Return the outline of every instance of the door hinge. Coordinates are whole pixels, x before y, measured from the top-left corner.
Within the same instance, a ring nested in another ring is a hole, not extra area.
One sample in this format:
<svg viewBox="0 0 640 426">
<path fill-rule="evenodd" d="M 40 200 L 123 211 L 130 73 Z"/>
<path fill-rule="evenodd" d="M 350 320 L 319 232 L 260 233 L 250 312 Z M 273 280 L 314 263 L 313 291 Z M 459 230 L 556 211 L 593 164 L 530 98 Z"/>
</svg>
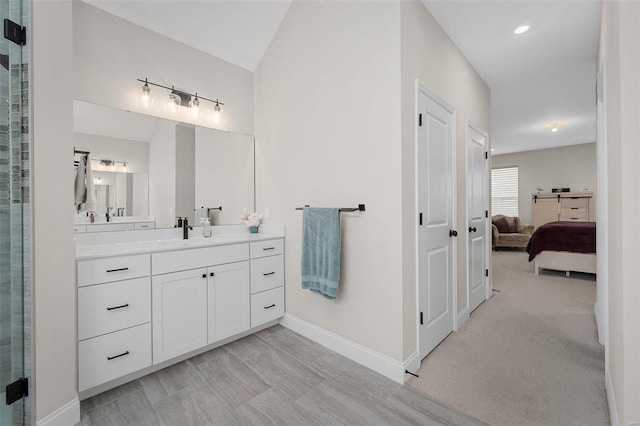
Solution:
<svg viewBox="0 0 640 426">
<path fill-rule="evenodd" d="M 425 324 L 423 322 L 423 312 L 420 312 L 420 325 L 421 325 Z"/>
<path fill-rule="evenodd" d="M 488 210 L 485 210 L 485 218 L 488 218 Z"/>
<path fill-rule="evenodd" d="M 423 213 L 419 213 L 419 225 L 422 225 L 423 223 Z"/>
<path fill-rule="evenodd" d="M 418 119 L 419 117 L 419 126 L 422 126 L 422 113 L 420 113 Z"/>
<path fill-rule="evenodd" d="M 19 45 L 26 45 L 26 27 L 23 27 L 9 19 L 4 19 L 4 37 L 9 40 Z"/>
<path fill-rule="evenodd" d="M 488 152 L 485 152 L 485 159 L 488 159 Z"/>
<path fill-rule="evenodd" d="M 6 396 L 6 405 L 10 405 L 24 397 L 28 396 L 28 378 L 21 378 L 6 386 L 5 390 Z"/>
<path fill-rule="evenodd" d="M 485 276 L 488 277 L 489 276 L 489 272 L 488 269 L 485 269 Z"/>
</svg>

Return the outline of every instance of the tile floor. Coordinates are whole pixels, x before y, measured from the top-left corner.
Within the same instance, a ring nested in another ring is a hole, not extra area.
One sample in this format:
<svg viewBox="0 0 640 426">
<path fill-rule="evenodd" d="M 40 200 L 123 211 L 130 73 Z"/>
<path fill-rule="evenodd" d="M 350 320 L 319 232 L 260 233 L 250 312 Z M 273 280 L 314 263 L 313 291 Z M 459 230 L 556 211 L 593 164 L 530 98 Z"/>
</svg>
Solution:
<svg viewBox="0 0 640 426">
<path fill-rule="evenodd" d="M 481 425 L 485 424 L 433 400 L 415 388 L 400 385 L 281 326 L 277 325 L 149 375 L 81 402 L 82 419 L 79 426 L 128 425 L 329 425 Z"/>
</svg>

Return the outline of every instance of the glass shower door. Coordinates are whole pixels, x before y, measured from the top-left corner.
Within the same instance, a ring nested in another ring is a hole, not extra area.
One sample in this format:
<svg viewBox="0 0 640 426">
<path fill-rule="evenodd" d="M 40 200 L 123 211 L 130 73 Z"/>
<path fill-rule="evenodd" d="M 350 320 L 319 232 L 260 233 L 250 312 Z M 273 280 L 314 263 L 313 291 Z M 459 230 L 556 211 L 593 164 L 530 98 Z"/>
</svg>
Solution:
<svg viewBox="0 0 640 426">
<path fill-rule="evenodd" d="M 24 242 L 30 239 L 29 200 L 29 145 L 28 122 L 28 68 L 22 59 L 23 47 L 1 36 L 0 41 L 0 394 L 0 426 L 22 425 L 31 420 L 25 414 L 25 398 L 16 399 L 24 390 L 25 364 L 25 342 L 30 342 L 30 332 L 25 333 L 25 327 L 31 325 L 25 322 L 25 301 L 30 299 L 30 284 L 25 286 L 30 280 L 29 264 L 24 261 L 30 259 L 30 244 Z M 22 27 L 23 2 L 14 0 L 0 0 L 0 24 L 8 19 Z"/>
</svg>

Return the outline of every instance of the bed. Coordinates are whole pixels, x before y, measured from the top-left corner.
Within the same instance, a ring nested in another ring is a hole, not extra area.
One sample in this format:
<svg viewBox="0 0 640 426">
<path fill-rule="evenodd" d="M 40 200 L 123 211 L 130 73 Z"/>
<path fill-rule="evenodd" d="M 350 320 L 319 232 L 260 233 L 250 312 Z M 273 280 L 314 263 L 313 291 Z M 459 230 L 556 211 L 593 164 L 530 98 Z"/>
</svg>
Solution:
<svg viewBox="0 0 640 426">
<path fill-rule="evenodd" d="M 545 224 L 537 228 L 533 234 L 527 246 L 526 250 L 529 255 L 529 262 L 533 261 L 535 274 L 538 275 L 540 269 L 547 269 L 565 271 L 568 277 L 572 271 L 596 274 L 596 222 L 568 222 L 560 221 Z"/>
</svg>

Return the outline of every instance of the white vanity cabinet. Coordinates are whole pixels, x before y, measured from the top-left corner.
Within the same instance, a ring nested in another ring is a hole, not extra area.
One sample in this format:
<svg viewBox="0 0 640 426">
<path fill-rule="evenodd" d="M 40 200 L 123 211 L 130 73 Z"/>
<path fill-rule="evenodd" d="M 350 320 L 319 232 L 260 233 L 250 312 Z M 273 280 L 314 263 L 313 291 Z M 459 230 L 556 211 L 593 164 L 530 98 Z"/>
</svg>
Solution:
<svg viewBox="0 0 640 426">
<path fill-rule="evenodd" d="M 233 242 L 203 245 L 202 241 L 165 243 L 156 249 L 145 246 L 145 253 L 117 257 L 110 253 L 101 256 L 91 252 L 91 258 L 77 260 L 78 299 L 78 340 L 79 390 L 86 397 L 107 389 L 118 379 L 132 379 L 162 368 L 170 363 L 246 335 L 254 328 L 276 320 L 284 315 L 284 261 L 282 237 L 255 239 L 248 235 Z M 171 249 L 163 248 L 174 243 Z"/>
</svg>

